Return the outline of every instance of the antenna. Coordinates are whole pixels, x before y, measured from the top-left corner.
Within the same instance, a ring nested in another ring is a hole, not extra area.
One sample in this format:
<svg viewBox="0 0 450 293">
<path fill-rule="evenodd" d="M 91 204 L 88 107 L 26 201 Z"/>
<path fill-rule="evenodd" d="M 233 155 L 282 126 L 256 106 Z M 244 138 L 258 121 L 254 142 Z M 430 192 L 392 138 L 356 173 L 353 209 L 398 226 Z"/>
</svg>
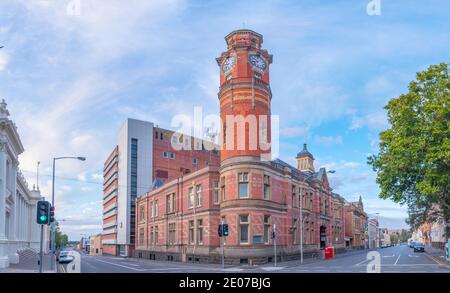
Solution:
<svg viewBox="0 0 450 293">
<path fill-rule="evenodd" d="M 36 187 L 39 192 L 39 171 L 40 161 L 38 161 L 37 164 L 37 178 Z"/>
</svg>

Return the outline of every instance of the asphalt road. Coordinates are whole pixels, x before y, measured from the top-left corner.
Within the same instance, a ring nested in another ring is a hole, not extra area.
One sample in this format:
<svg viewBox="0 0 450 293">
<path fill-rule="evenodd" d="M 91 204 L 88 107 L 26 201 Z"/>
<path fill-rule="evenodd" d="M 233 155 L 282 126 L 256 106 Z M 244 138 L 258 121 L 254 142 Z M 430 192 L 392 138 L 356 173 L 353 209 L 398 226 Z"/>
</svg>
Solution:
<svg viewBox="0 0 450 293">
<path fill-rule="evenodd" d="M 268 272 L 305 273 L 331 273 L 335 272 L 356 273 L 376 272 L 387 273 L 407 272 L 416 273 L 450 273 L 450 266 L 441 263 L 431 256 L 426 253 L 414 253 L 412 248 L 403 245 L 388 248 L 373 250 L 369 250 L 353 251 L 337 255 L 336 258 L 329 260 L 305 260 L 304 265 L 299 265 L 299 260 L 288 262 L 279 263 L 275 268 L 272 263 L 261 266 L 240 266 L 221 268 L 219 264 L 199 264 L 172 262 L 165 262 L 131 258 L 126 258 L 106 256 L 96 256 L 82 255 L 81 260 L 81 273 L 171 273 L 240 272 L 253 273 Z"/>
</svg>

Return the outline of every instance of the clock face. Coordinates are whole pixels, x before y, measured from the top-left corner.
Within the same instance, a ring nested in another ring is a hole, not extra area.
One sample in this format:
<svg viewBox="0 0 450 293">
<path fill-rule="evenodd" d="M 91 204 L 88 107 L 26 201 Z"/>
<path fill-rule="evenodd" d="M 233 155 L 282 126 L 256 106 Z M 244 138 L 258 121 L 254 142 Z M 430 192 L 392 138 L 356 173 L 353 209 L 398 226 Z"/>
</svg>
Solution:
<svg viewBox="0 0 450 293">
<path fill-rule="evenodd" d="M 254 66 L 259 69 L 264 70 L 266 69 L 266 63 L 263 58 L 257 55 L 250 55 L 249 58 L 249 62 Z"/>
<path fill-rule="evenodd" d="M 224 72 L 228 72 L 232 68 L 235 63 L 236 59 L 234 56 L 228 56 L 222 64 L 222 69 Z"/>
</svg>

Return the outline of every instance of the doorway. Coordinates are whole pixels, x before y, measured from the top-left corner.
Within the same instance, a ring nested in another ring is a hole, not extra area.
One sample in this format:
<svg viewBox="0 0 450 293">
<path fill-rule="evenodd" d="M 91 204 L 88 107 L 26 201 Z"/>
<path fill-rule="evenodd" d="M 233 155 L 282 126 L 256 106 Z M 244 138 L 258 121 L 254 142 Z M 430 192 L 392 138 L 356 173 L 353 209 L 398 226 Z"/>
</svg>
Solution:
<svg viewBox="0 0 450 293">
<path fill-rule="evenodd" d="M 324 226 L 320 226 L 320 249 L 324 249 L 326 245 L 326 227 Z"/>
</svg>

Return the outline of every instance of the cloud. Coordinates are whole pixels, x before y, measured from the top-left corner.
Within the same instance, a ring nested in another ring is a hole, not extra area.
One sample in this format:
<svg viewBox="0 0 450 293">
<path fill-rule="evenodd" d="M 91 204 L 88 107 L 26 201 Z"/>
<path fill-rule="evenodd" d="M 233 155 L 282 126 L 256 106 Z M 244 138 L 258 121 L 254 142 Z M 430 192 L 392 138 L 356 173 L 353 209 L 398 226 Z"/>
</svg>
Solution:
<svg viewBox="0 0 450 293">
<path fill-rule="evenodd" d="M 301 137 L 305 139 L 308 137 L 309 132 L 309 128 L 305 126 L 300 126 L 302 127 L 290 127 L 282 128 L 280 131 L 280 135 L 285 138 L 294 138 Z"/>
<path fill-rule="evenodd" d="M 325 136 L 315 135 L 314 137 L 314 141 L 320 144 L 326 145 L 328 146 L 335 145 L 339 145 L 343 144 L 343 141 L 342 136 Z"/>
<path fill-rule="evenodd" d="M 352 119 L 351 124 L 349 128 L 351 130 L 356 130 L 365 127 L 369 128 L 371 130 L 385 130 L 388 126 L 389 125 L 387 119 L 386 113 L 384 112 L 376 112 L 361 116 L 353 116 Z"/>
<path fill-rule="evenodd" d="M 5 69 L 8 63 L 8 56 L 5 52 L 1 51 L 3 49 L 0 49 L 0 71 L 6 70 Z"/>
<path fill-rule="evenodd" d="M 91 177 L 96 180 L 102 180 L 103 178 L 103 174 L 99 173 L 93 173 L 95 174 L 91 174 Z"/>
</svg>

